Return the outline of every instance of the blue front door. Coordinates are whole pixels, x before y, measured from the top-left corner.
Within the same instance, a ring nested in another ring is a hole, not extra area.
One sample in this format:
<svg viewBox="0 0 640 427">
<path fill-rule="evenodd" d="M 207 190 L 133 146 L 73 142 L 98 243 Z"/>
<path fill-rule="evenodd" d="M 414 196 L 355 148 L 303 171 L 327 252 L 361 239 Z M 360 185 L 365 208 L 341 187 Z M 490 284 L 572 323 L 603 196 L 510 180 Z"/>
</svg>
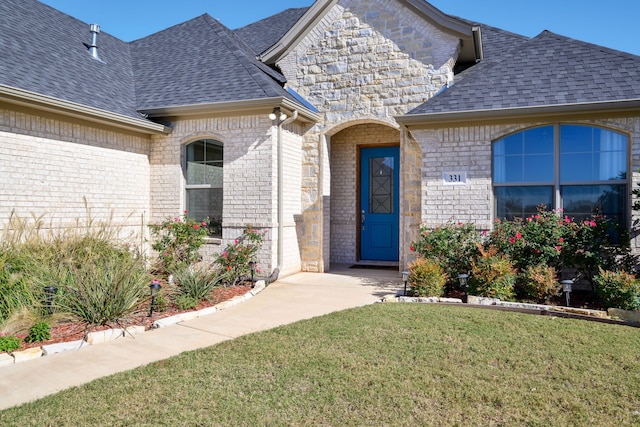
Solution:
<svg viewBox="0 0 640 427">
<path fill-rule="evenodd" d="M 360 260 L 399 261 L 399 147 L 381 147 L 379 148 L 362 148 L 360 154 L 360 178 L 361 184 L 360 207 Z"/>
</svg>

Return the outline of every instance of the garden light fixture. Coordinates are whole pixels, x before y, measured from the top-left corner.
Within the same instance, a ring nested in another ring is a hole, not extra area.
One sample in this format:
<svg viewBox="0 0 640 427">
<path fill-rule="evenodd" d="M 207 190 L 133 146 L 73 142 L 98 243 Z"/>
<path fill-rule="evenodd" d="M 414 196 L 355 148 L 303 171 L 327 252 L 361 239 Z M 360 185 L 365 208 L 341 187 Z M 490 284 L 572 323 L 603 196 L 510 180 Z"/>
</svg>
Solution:
<svg viewBox="0 0 640 427">
<path fill-rule="evenodd" d="M 54 286 L 46 286 L 45 288 L 44 286 L 45 300 L 46 305 L 48 313 L 52 314 L 54 310 L 53 309 L 53 301 L 58 290 L 58 288 Z"/>
<path fill-rule="evenodd" d="M 256 269 L 256 262 L 252 260 L 253 261 L 249 261 L 249 265 L 251 273 L 251 286 L 253 289 L 254 285 L 254 277 Z"/>
<path fill-rule="evenodd" d="M 464 273 L 462 273 L 458 275 L 458 278 L 460 286 L 463 290 L 465 290 L 467 286 L 467 283 L 469 275 Z"/>
<path fill-rule="evenodd" d="M 155 300 L 159 292 L 162 287 L 157 279 L 153 279 L 152 283 L 149 285 L 151 298 L 149 317 L 152 317 Z"/>
<path fill-rule="evenodd" d="M 402 274 L 402 279 L 404 283 L 404 287 L 403 296 L 407 296 L 407 285 L 409 274 L 409 272 L 407 271 L 403 271 Z"/>
<path fill-rule="evenodd" d="M 570 294 L 572 291 L 573 280 L 564 280 L 560 283 L 562 284 L 562 289 L 565 294 L 566 300 L 566 306 L 569 307 L 570 305 Z"/>
</svg>

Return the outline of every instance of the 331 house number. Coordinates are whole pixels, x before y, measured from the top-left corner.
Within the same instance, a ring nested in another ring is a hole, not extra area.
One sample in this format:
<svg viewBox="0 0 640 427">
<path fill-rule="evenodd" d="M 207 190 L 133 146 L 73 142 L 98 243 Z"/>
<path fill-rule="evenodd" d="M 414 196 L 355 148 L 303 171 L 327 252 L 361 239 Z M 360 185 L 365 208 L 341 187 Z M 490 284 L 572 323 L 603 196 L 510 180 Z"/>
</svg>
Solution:
<svg viewBox="0 0 640 427">
<path fill-rule="evenodd" d="M 443 180 L 445 184 L 454 185 L 464 185 L 467 181 L 466 172 L 454 171 L 444 171 L 443 174 Z"/>
</svg>

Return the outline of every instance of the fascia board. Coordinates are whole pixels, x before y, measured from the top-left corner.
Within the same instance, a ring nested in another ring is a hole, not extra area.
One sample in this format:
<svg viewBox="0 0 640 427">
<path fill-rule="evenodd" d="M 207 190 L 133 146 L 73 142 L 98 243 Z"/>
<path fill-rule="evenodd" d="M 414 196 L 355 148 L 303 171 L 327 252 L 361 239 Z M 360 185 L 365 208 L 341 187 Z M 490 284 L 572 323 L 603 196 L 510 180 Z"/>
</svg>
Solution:
<svg viewBox="0 0 640 427">
<path fill-rule="evenodd" d="M 431 113 L 399 116 L 394 117 L 397 122 L 409 129 L 426 129 L 467 125 L 472 122 L 508 121 L 545 119 L 550 118 L 573 117 L 578 118 L 584 116 L 615 114 L 630 114 L 640 116 L 640 99 L 630 99 L 632 100 L 583 103 L 579 104 L 569 104 L 516 108 L 481 110 L 474 110 L 455 112 Z"/>
<path fill-rule="evenodd" d="M 399 0 L 399 2 L 428 20 L 445 30 L 456 33 L 456 35 L 462 38 L 468 38 L 472 36 L 472 27 L 466 22 L 444 13 L 430 4 L 423 0 Z"/>
<path fill-rule="evenodd" d="M 284 97 L 272 97 L 247 100 L 197 104 L 142 108 L 140 111 L 150 117 L 177 117 L 200 116 L 230 116 L 246 114 L 267 114 L 271 112 L 274 107 L 281 107 L 290 112 L 294 110 L 298 110 L 300 120 L 317 123 L 320 119 L 319 114 L 311 111 L 304 107 Z"/>
<path fill-rule="evenodd" d="M 305 13 L 283 37 L 278 42 L 261 54 L 258 58 L 261 62 L 268 64 L 272 64 L 277 62 L 281 58 L 290 52 L 296 44 L 296 42 L 304 37 L 316 26 L 318 22 L 322 20 L 328 10 L 336 4 L 339 0 L 318 0 L 313 3 Z"/>
<path fill-rule="evenodd" d="M 146 134 L 166 134 L 171 133 L 171 129 L 161 124 L 151 122 L 143 119 L 139 119 L 68 101 L 5 85 L 0 85 L 0 101 L 12 104 L 83 120 Z"/>
</svg>

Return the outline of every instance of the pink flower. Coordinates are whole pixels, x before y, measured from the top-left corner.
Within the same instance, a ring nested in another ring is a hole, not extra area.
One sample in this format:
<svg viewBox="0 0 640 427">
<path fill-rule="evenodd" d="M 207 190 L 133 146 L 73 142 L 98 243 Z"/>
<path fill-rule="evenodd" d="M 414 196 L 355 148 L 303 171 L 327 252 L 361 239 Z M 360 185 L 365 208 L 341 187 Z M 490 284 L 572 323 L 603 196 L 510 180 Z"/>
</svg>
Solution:
<svg viewBox="0 0 640 427">
<path fill-rule="evenodd" d="M 527 221 L 530 222 L 534 219 L 531 217 L 527 217 Z"/>
<path fill-rule="evenodd" d="M 595 227 L 596 226 L 596 222 L 592 220 L 592 222 L 591 220 L 589 224 L 591 227 Z"/>
<path fill-rule="evenodd" d="M 521 233 L 517 233 L 516 236 L 517 240 L 518 239 L 522 238 L 522 234 Z"/>
<path fill-rule="evenodd" d="M 561 243 L 564 242 L 564 238 L 560 237 L 562 238 L 559 238 L 559 242 Z"/>
<path fill-rule="evenodd" d="M 415 250 L 415 248 L 412 244 L 409 249 L 410 249 L 410 251 L 414 252 Z"/>
<path fill-rule="evenodd" d="M 184 210 L 183 213 L 186 214 L 188 213 L 188 210 Z"/>
<path fill-rule="evenodd" d="M 227 266 L 226 269 L 227 271 L 231 269 L 231 266 Z"/>
<path fill-rule="evenodd" d="M 562 247 L 563 246 L 555 246 L 556 251 L 559 251 L 557 252 L 561 251 Z"/>
<path fill-rule="evenodd" d="M 238 242 L 240 241 L 236 239 L 234 242 L 236 244 L 240 243 Z"/>
<path fill-rule="evenodd" d="M 564 216 L 566 217 L 564 219 L 566 223 L 570 223 L 570 220 L 568 216 Z"/>
<path fill-rule="evenodd" d="M 177 222 L 179 221 L 179 218 L 178 217 L 174 217 L 174 221 Z"/>
<path fill-rule="evenodd" d="M 202 221 L 201 225 L 203 226 L 207 226 L 207 222 L 206 221 Z"/>
<path fill-rule="evenodd" d="M 199 229 L 200 227 L 200 225 L 198 224 L 196 224 L 194 225 L 193 226 L 194 229 Z"/>
<path fill-rule="evenodd" d="M 515 238 L 511 237 L 509 240 L 510 243 L 515 243 Z"/>
</svg>

